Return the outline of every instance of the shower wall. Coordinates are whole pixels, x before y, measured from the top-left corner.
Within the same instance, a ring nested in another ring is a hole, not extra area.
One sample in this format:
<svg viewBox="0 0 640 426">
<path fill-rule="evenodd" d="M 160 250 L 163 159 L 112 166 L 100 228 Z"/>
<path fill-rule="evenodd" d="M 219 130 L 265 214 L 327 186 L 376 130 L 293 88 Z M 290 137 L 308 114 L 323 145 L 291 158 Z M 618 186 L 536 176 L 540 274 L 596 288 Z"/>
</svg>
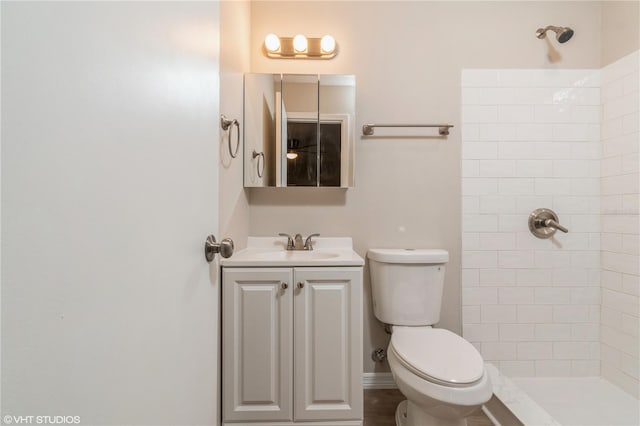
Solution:
<svg viewBox="0 0 640 426">
<path fill-rule="evenodd" d="M 495 364 L 506 374 L 517 376 L 580 376 L 600 374 L 599 322 L 600 318 L 600 72 L 596 70 L 464 70 L 462 74 L 462 170 L 463 220 L 462 273 L 463 335 L 478 348 L 486 360 Z M 539 207 L 552 208 L 570 232 L 545 240 L 538 239 L 528 231 L 527 220 L 530 212 Z"/>
<path fill-rule="evenodd" d="M 602 375 L 637 398 L 640 387 L 638 370 L 640 363 L 638 354 L 640 343 L 638 338 L 640 281 L 639 266 L 640 253 L 639 248 L 639 202 L 640 162 L 638 156 L 640 148 L 639 120 L 640 116 L 638 89 L 640 54 L 636 52 L 602 69 L 602 102 L 603 106 L 601 183 L 602 195 L 602 288 L 601 337 Z"/>
</svg>

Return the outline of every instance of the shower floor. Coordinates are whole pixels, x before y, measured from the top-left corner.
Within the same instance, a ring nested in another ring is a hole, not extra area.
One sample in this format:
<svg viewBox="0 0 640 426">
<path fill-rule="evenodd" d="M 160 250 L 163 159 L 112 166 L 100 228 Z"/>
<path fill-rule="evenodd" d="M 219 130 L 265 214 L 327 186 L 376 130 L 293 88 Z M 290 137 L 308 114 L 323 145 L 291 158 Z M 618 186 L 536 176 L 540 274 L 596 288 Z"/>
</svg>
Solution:
<svg viewBox="0 0 640 426">
<path fill-rule="evenodd" d="M 636 426 L 640 424 L 640 406 L 639 401 L 612 384 L 603 379 L 595 377 L 587 377 L 585 378 L 510 378 L 514 383 L 546 411 L 559 423 L 566 426 L 574 425 L 579 426 L 615 426 L 632 425 Z"/>
</svg>

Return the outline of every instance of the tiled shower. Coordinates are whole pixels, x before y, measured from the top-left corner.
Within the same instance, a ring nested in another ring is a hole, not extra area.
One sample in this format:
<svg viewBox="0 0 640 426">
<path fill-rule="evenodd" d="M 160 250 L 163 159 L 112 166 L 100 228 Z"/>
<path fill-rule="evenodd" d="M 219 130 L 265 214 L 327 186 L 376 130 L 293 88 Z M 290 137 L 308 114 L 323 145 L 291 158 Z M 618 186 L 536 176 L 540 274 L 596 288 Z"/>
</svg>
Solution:
<svg viewBox="0 0 640 426">
<path fill-rule="evenodd" d="M 638 52 L 600 70 L 516 70 L 464 70 L 462 76 L 462 214 L 463 246 L 462 273 L 463 335 L 478 347 L 485 359 L 498 366 L 505 375 L 517 376 L 603 376 L 629 393 L 638 396 L 638 199 L 639 142 L 638 131 Z M 527 218 L 533 210 L 541 207 L 552 208 L 570 232 L 544 240 L 535 237 L 528 231 Z"/>
</svg>

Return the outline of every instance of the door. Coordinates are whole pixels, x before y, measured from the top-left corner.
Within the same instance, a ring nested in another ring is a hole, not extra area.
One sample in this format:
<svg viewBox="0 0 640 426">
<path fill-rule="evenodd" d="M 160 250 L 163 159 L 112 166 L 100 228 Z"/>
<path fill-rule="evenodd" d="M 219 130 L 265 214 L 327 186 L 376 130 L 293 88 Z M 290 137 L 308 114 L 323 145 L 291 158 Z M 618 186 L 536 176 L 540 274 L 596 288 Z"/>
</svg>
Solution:
<svg viewBox="0 0 640 426">
<path fill-rule="evenodd" d="M 81 424 L 214 424 L 218 423 L 218 274 L 215 264 L 208 265 L 203 256 L 204 238 L 218 227 L 219 67 L 219 4 L 215 2 L 2 2 L 2 405 L 4 414 L 61 414 L 79 416 Z"/>
<path fill-rule="evenodd" d="M 290 421 L 292 417 L 292 292 L 293 272 L 291 268 L 223 268 L 223 400 L 223 421 Z"/>
<path fill-rule="evenodd" d="M 362 268 L 295 268 L 296 294 L 294 298 L 294 389 L 294 419 L 299 420 L 314 420 L 361 419 L 363 414 L 362 373 L 362 302 L 361 298 Z"/>
</svg>

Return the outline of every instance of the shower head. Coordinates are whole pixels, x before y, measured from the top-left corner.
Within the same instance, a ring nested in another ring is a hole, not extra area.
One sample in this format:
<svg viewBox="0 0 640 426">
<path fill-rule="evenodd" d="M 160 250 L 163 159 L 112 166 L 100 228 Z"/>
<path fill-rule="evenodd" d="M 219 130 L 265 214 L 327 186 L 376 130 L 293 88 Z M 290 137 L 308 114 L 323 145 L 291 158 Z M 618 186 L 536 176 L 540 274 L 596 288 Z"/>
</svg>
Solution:
<svg viewBox="0 0 640 426">
<path fill-rule="evenodd" d="M 539 28 L 536 32 L 536 37 L 543 40 L 546 36 L 546 32 L 550 30 L 556 32 L 556 38 L 559 43 L 565 43 L 571 39 L 574 33 L 572 29 L 568 27 L 548 26 L 544 28 Z"/>
</svg>

